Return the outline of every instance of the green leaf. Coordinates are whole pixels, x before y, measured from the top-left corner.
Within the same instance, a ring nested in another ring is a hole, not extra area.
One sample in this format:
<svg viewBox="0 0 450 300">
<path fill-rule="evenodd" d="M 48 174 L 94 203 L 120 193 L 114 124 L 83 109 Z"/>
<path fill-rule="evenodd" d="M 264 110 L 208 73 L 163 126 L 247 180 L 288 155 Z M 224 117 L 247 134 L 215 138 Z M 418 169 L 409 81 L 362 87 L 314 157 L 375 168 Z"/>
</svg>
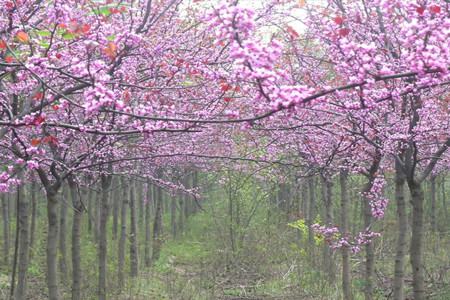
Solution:
<svg viewBox="0 0 450 300">
<path fill-rule="evenodd" d="M 75 38 L 75 34 L 67 32 L 66 31 L 63 35 L 62 33 L 62 37 L 67 40 L 71 40 Z"/>
<path fill-rule="evenodd" d="M 42 37 L 47 37 L 51 36 L 51 32 L 47 30 L 40 30 L 36 31 L 36 34 Z"/>
</svg>

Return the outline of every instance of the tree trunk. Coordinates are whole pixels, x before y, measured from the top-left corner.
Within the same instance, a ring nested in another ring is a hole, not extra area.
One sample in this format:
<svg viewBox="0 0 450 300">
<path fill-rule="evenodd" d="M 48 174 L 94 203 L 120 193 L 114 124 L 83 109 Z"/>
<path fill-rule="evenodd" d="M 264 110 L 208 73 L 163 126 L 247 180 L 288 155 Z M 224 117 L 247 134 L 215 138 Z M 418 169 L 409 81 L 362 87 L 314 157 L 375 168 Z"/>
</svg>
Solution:
<svg viewBox="0 0 450 300">
<path fill-rule="evenodd" d="M 314 177 L 310 177 L 308 178 L 309 200 L 309 209 L 307 221 L 308 229 L 308 244 L 310 252 L 308 253 L 312 254 L 314 250 L 314 233 L 312 227 L 312 225 L 316 216 L 316 210 L 315 189 L 315 182 Z M 315 255 L 311 255 L 311 259 L 313 259 Z"/>
<path fill-rule="evenodd" d="M 67 227 L 66 229 L 67 208 L 68 204 L 67 195 L 67 191 L 65 187 L 63 187 L 61 195 L 60 215 L 59 234 L 59 267 L 60 271 L 63 281 L 67 281 L 67 265 L 66 260 L 67 262 L 66 239 L 66 235 Z"/>
<path fill-rule="evenodd" d="M 413 277 L 413 290 L 414 300 L 425 300 L 424 270 L 423 261 L 423 245 L 424 223 L 423 217 L 424 211 L 423 205 L 424 203 L 424 196 L 421 184 L 413 180 L 408 180 L 408 184 L 411 195 L 411 200 L 413 208 L 412 223 L 412 235 L 410 247 L 410 262 L 412 267 Z"/>
<path fill-rule="evenodd" d="M 35 181 L 32 181 L 31 186 L 31 202 L 32 206 L 31 215 L 30 236 L 30 257 L 32 254 L 35 241 L 36 222 L 37 212 L 37 200 L 36 195 L 38 192 Z"/>
<path fill-rule="evenodd" d="M 131 180 L 130 185 L 130 242 L 130 273 L 131 277 L 137 277 L 138 273 L 138 260 L 137 237 L 137 226 L 136 203 L 136 193 L 135 182 Z"/>
<path fill-rule="evenodd" d="M 47 214 L 48 222 L 47 245 L 47 281 L 49 296 L 49 300 L 60 300 L 58 288 L 58 250 L 58 204 L 57 191 L 51 190 L 52 191 L 47 190 Z"/>
<path fill-rule="evenodd" d="M 407 216 L 405 196 L 404 192 L 405 178 L 404 174 L 398 162 L 396 162 L 395 177 L 395 196 L 397 208 L 398 224 L 398 234 L 397 241 L 395 262 L 394 271 L 394 287 L 393 300 L 404 300 L 404 280 L 405 258 L 407 247 L 408 216 Z"/>
<path fill-rule="evenodd" d="M 9 200 L 7 196 L 5 194 L 1 194 L 2 207 L 3 229 L 3 261 L 5 266 L 9 265 L 9 260 L 10 238 L 10 234 L 9 236 L 10 229 L 9 214 L 8 210 L 9 206 L 8 204 Z"/>
<path fill-rule="evenodd" d="M 347 186 L 348 178 L 348 170 L 341 170 L 340 173 L 341 204 L 341 228 L 340 228 L 342 236 L 345 238 L 349 235 L 349 222 L 348 217 L 349 205 L 348 190 Z M 349 247 L 344 246 L 342 249 L 342 278 L 343 296 L 345 300 L 352 300 L 351 282 L 351 278 L 350 257 L 350 251 Z"/>
<path fill-rule="evenodd" d="M 175 238 L 177 235 L 177 224 L 176 220 L 177 214 L 176 216 L 177 207 L 177 203 L 176 205 L 177 198 L 174 196 L 172 196 L 171 199 L 171 207 L 170 212 L 171 222 L 171 226 L 172 236 Z"/>
<path fill-rule="evenodd" d="M 126 181 L 123 177 L 121 181 L 122 193 L 121 209 L 120 218 L 120 237 L 118 247 L 118 274 L 119 288 L 123 290 L 125 280 L 124 279 L 125 252 L 126 239 L 127 231 L 127 210 L 129 193 L 128 186 Z"/>
<path fill-rule="evenodd" d="M 24 190 L 24 186 L 20 185 L 17 190 L 18 196 L 18 218 L 19 224 L 17 224 L 19 227 L 19 242 L 18 265 L 18 278 L 17 287 L 15 290 L 15 300 L 21 300 L 26 299 L 27 275 L 28 264 L 29 246 L 29 224 L 28 222 L 29 218 L 28 214 L 29 206 L 28 195 L 25 195 Z"/>
<path fill-rule="evenodd" d="M 151 209 L 152 193 L 152 189 L 151 185 L 147 182 L 147 193 L 145 205 L 145 243 L 144 254 L 145 266 L 150 268 L 151 264 L 151 250 L 150 246 L 151 240 Z"/>
<path fill-rule="evenodd" d="M 324 222 L 326 226 L 333 226 L 333 212 L 332 197 L 332 193 L 333 183 L 331 179 L 323 177 L 322 185 L 323 191 L 323 198 L 325 211 L 325 215 Z M 325 270 L 327 274 L 327 278 L 330 283 L 334 282 L 335 274 L 335 268 L 332 256 L 332 252 L 328 244 L 324 244 L 323 250 L 324 262 Z"/>
<path fill-rule="evenodd" d="M 111 185 L 111 175 L 101 175 L 101 193 L 97 200 L 100 200 L 100 214 L 98 239 L 99 245 L 98 249 L 99 265 L 99 277 L 98 296 L 99 300 L 106 300 L 106 293 L 107 289 L 106 285 L 107 269 L 107 224 L 109 212 L 109 198 L 109 192 Z"/>
<path fill-rule="evenodd" d="M 154 220 L 153 233 L 153 241 L 152 246 L 153 244 L 152 263 L 156 262 L 159 258 L 162 244 L 162 200 L 163 202 L 162 195 L 162 189 L 158 186 L 154 186 L 155 197 L 154 198 L 156 202 L 155 216 Z"/>
<path fill-rule="evenodd" d="M 120 194 L 118 190 L 119 186 L 119 182 L 116 180 L 114 180 L 114 182 L 113 187 L 115 191 L 112 198 L 113 198 L 113 225 L 112 232 L 113 240 L 116 240 L 117 238 L 118 232 L 118 228 L 119 208 L 119 198 Z"/>
<path fill-rule="evenodd" d="M 83 206 L 78 192 L 76 183 L 73 178 L 69 178 L 68 181 L 69 189 L 73 207 L 72 235 L 71 239 L 72 245 L 71 244 L 72 266 L 72 300 L 81 300 L 81 281 L 82 277 L 81 264 L 81 229 L 83 210 Z"/>
<path fill-rule="evenodd" d="M 365 264 L 365 273 L 364 292 L 366 300 L 373 300 L 373 288 L 374 266 L 374 247 L 373 242 L 370 242 L 365 245 L 365 257 L 366 255 Z M 370 199 L 364 197 L 363 201 L 364 203 L 364 230 L 370 228 L 372 221 L 372 212 L 370 204 Z M 369 192 L 373 183 L 371 181 L 366 187 L 363 194 Z"/>
<path fill-rule="evenodd" d="M 436 176 L 431 176 L 430 180 L 431 186 L 431 191 L 430 189 L 431 197 L 431 212 L 430 219 L 431 229 L 433 233 L 436 233 L 437 231 L 436 206 Z"/>
<path fill-rule="evenodd" d="M 93 220 L 94 213 L 93 212 L 93 190 L 91 189 L 89 189 L 87 198 L 88 202 L 88 233 L 91 234 L 92 234 Z"/>
</svg>

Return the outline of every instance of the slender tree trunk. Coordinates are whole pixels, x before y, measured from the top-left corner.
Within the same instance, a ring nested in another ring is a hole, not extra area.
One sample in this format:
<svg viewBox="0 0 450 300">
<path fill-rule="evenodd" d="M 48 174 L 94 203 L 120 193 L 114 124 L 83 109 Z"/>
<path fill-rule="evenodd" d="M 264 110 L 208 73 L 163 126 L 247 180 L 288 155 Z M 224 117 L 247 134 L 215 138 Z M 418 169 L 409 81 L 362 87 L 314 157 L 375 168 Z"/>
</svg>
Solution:
<svg viewBox="0 0 450 300">
<path fill-rule="evenodd" d="M 58 204 L 57 191 L 51 191 L 47 190 L 47 213 L 48 223 L 47 246 L 47 281 L 49 296 L 49 300 L 60 300 L 58 286 L 58 258 Z"/>
<path fill-rule="evenodd" d="M 102 202 L 103 200 L 103 188 L 102 186 L 98 187 L 97 185 L 96 189 L 100 189 L 96 191 L 92 194 L 96 197 L 94 202 L 95 206 L 95 211 L 94 226 L 95 224 L 94 233 L 94 238 L 95 242 L 99 243 L 100 235 L 103 234 L 99 231 L 101 231 L 102 214 L 102 211 L 104 203 Z"/>
<path fill-rule="evenodd" d="M 60 271 L 63 281 L 67 281 L 67 261 L 66 240 L 66 235 L 67 227 L 66 229 L 67 208 L 68 204 L 67 195 L 67 191 L 65 187 L 63 187 L 61 195 L 60 215 L 59 234 L 59 267 Z"/>
<path fill-rule="evenodd" d="M 178 209 L 179 207 L 178 227 L 178 230 L 180 234 L 182 234 L 184 230 L 184 205 L 183 196 L 181 195 L 179 195 L 178 200 L 178 205 L 179 203 Z"/>
<path fill-rule="evenodd" d="M 153 230 L 153 241 L 152 246 L 153 244 L 152 263 L 156 262 L 159 258 L 162 244 L 162 200 L 163 202 L 162 195 L 162 191 L 160 187 L 158 186 L 154 186 L 154 190 L 156 194 L 154 198 L 156 202 L 155 216 Z"/>
<path fill-rule="evenodd" d="M 77 189 L 77 185 L 73 178 L 69 178 L 68 181 L 69 189 L 73 207 L 72 235 L 71 239 L 72 271 L 72 300 L 81 300 L 81 281 L 82 277 L 81 264 L 81 228 L 83 212 L 83 206 Z"/>
<path fill-rule="evenodd" d="M 444 212 L 445 220 L 449 220 L 450 218 L 447 206 L 446 196 L 445 185 L 445 175 L 443 175 L 442 180 L 441 190 L 442 196 L 442 203 Z"/>
<path fill-rule="evenodd" d="M 315 182 L 314 177 L 310 177 L 309 179 L 308 177 L 309 200 L 309 211 L 307 220 L 308 230 L 308 245 L 310 250 L 310 254 L 312 254 L 314 250 L 314 233 L 311 226 L 314 222 L 314 220 L 316 216 L 316 210 L 315 189 Z M 313 254 L 310 258 L 314 258 Z"/>
<path fill-rule="evenodd" d="M 107 269 L 107 230 L 106 230 L 109 212 L 109 192 L 111 185 L 111 175 L 101 175 L 101 193 L 97 200 L 100 200 L 100 210 L 99 231 L 98 239 L 99 244 L 98 248 L 99 266 L 99 277 L 98 296 L 99 300 L 106 300 L 106 293 L 107 289 L 106 285 Z"/>
<path fill-rule="evenodd" d="M 171 199 L 171 207 L 170 211 L 171 221 L 171 226 L 172 236 L 175 238 L 177 235 L 177 224 L 176 220 L 177 214 L 176 216 L 177 207 L 177 203 L 176 205 L 177 198 L 174 196 L 172 196 Z"/>
<path fill-rule="evenodd" d="M 431 213 L 430 217 L 431 229 L 433 233 L 436 233 L 437 231 L 437 221 L 436 216 L 437 218 L 436 211 L 436 176 L 432 175 L 430 179 L 431 187 L 430 194 L 431 192 Z"/>
<path fill-rule="evenodd" d="M 398 231 L 394 272 L 394 287 L 393 300 L 404 300 L 404 280 L 405 258 L 407 247 L 408 216 L 407 216 L 405 196 L 404 192 L 405 178 L 404 174 L 398 162 L 396 162 L 395 175 L 395 196 L 397 208 L 398 224 Z"/>
<path fill-rule="evenodd" d="M 18 196 L 18 218 L 19 224 L 17 224 L 19 227 L 19 242 L 18 265 L 18 280 L 17 287 L 15 290 L 15 300 L 19 300 L 26 299 L 27 281 L 28 258 L 29 252 L 29 217 L 28 213 L 29 207 L 28 195 L 25 195 L 25 189 L 23 185 L 20 185 L 17 190 Z"/>
<path fill-rule="evenodd" d="M 332 197 L 332 193 L 333 183 L 331 179 L 323 177 L 322 185 L 323 189 L 323 196 L 325 212 L 325 216 L 324 221 L 326 226 L 332 226 L 333 222 L 333 212 Z M 334 282 L 335 274 L 335 268 L 332 256 L 332 252 L 329 245 L 324 244 L 323 251 L 325 269 L 327 273 L 327 278 L 329 282 Z"/>
<path fill-rule="evenodd" d="M 10 240 L 10 236 L 9 234 L 10 230 L 8 206 L 9 199 L 8 198 L 5 194 L 1 194 L 2 208 L 3 230 L 3 262 L 6 267 L 9 263 L 9 258 Z"/>
<path fill-rule="evenodd" d="M 124 277 L 125 254 L 125 250 L 127 230 L 127 210 L 129 193 L 127 181 L 123 177 L 121 181 L 122 191 L 121 211 L 120 216 L 120 237 L 118 247 L 118 274 L 119 288 L 123 290 L 125 280 Z"/>
<path fill-rule="evenodd" d="M 145 266 L 150 268 L 151 264 L 151 250 L 150 246 L 151 240 L 151 209 L 152 193 L 152 189 L 151 185 L 147 182 L 147 193 L 145 205 L 145 243 L 144 254 Z"/>
<path fill-rule="evenodd" d="M 36 186 L 36 182 L 32 180 L 31 187 L 31 202 L 32 206 L 31 215 L 30 236 L 30 256 L 32 256 L 35 239 L 36 224 L 37 210 L 37 202 L 36 195 L 38 191 Z"/>
<path fill-rule="evenodd" d="M 112 198 L 113 198 L 113 226 L 112 230 L 113 240 L 116 240 L 117 238 L 118 232 L 118 228 L 119 208 L 119 198 L 120 194 L 118 190 L 119 184 L 118 180 L 114 180 L 113 183 L 113 187 L 115 191 Z"/>
<path fill-rule="evenodd" d="M 93 193 L 94 193 L 92 189 L 89 189 L 87 198 L 88 202 L 88 233 L 91 234 L 92 234 L 93 220 L 94 213 L 93 212 Z"/>
<path fill-rule="evenodd" d="M 424 270 L 423 261 L 423 245 L 424 223 L 424 196 L 421 184 L 413 180 L 408 180 L 408 185 L 410 190 L 413 209 L 412 222 L 412 235 L 410 247 L 410 260 L 412 268 L 413 278 L 413 290 L 414 300 L 425 300 Z"/>
<path fill-rule="evenodd" d="M 340 173 L 341 204 L 341 233 L 344 238 L 348 236 L 349 232 L 349 222 L 348 218 L 349 206 L 349 201 L 347 184 L 348 180 L 348 170 L 341 170 Z M 350 255 L 350 251 L 349 247 L 344 246 L 342 249 L 342 276 L 343 296 L 345 300 L 351 300 L 353 299 L 351 287 L 351 278 Z"/>
<path fill-rule="evenodd" d="M 145 242 L 144 255 L 145 265 L 146 267 L 150 267 L 152 263 L 151 254 L 151 244 L 152 238 L 151 225 L 150 227 L 152 215 L 151 212 L 151 203 L 153 200 L 152 191 L 152 187 L 149 182 L 148 184 L 147 182 L 147 193 L 145 205 Z"/>
<path fill-rule="evenodd" d="M 365 254 L 366 258 L 365 263 L 365 281 L 364 292 L 366 300 L 373 300 L 373 288 L 374 266 L 374 248 L 373 241 L 365 245 Z M 364 230 L 370 228 L 372 221 L 372 213 L 370 204 L 370 200 L 365 197 L 363 198 L 364 205 Z M 366 187 L 364 192 L 366 193 L 370 191 L 372 183 L 368 183 Z"/>
<path fill-rule="evenodd" d="M 136 193 L 135 182 L 131 180 L 130 185 L 130 242 L 130 273 L 131 277 L 138 277 L 138 260 L 137 237 L 137 226 L 136 203 Z"/>
</svg>

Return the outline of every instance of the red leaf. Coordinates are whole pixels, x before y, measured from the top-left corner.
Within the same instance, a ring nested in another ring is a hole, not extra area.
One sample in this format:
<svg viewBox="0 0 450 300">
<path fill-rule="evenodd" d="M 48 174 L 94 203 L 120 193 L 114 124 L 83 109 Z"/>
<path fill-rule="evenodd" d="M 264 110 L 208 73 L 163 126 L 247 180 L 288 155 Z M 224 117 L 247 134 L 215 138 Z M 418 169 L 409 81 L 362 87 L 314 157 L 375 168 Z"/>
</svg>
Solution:
<svg viewBox="0 0 450 300">
<path fill-rule="evenodd" d="M 227 103 L 232 101 L 232 98 L 228 97 L 225 97 L 224 99 L 225 103 L 226 101 Z"/>
<path fill-rule="evenodd" d="M 425 6 L 420 6 L 416 8 L 417 14 L 418 12 L 421 16 L 425 11 Z"/>
<path fill-rule="evenodd" d="M 90 31 L 91 27 L 89 24 L 84 24 L 80 27 L 82 28 L 80 29 L 83 34 L 86 34 Z"/>
<path fill-rule="evenodd" d="M 437 5 L 434 5 L 430 6 L 429 10 L 430 8 L 430 10 L 433 14 L 437 14 L 441 12 L 441 7 Z"/>
<path fill-rule="evenodd" d="M 233 88 L 228 84 L 224 83 L 226 84 L 221 84 L 221 90 L 224 92 L 228 91 Z"/>
<path fill-rule="evenodd" d="M 52 109 L 55 111 L 59 110 L 59 106 L 58 105 L 54 105 L 53 104 Z"/>
<path fill-rule="evenodd" d="M 30 142 L 32 146 L 36 146 L 40 144 L 41 142 L 41 140 L 36 138 L 31 139 L 31 142 Z"/>
<path fill-rule="evenodd" d="M 45 122 L 45 118 L 40 115 L 36 117 L 35 118 L 32 123 L 32 124 L 36 126 L 41 124 Z"/>
<path fill-rule="evenodd" d="M 7 45 L 5 41 L 1 40 L 0 41 L 0 50 L 3 50 L 7 48 Z"/>
<path fill-rule="evenodd" d="M 16 38 L 20 43 L 24 43 L 24 44 L 29 42 L 29 37 L 27 33 L 23 31 L 20 31 L 16 33 Z"/>
<path fill-rule="evenodd" d="M 299 37 L 299 35 L 297 31 L 293 28 L 291 26 L 287 26 L 287 31 L 293 39 L 295 39 Z"/>
<path fill-rule="evenodd" d="M 61 59 L 62 58 L 62 54 L 58 53 L 55 55 L 57 59 Z"/>
<path fill-rule="evenodd" d="M 350 29 L 346 28 L 343 28 L 339 29 L 339 35 L 342 37 L 348 36 L 350 32 Z"/>
<path fill-rule="evenodd" d="M 10 63 L 12 63 L 14 60 L 15 59 L 11 56 L 6 56 L 5 58 L 5 62 Z"/>
<path fill-rule="evenodd" d="M 41 92 L 37 92 L 33 97 L 32 99 L 36 101 L 38 101 L 42 100 L 43 96 L 43 93 Z"/>
<path fill-rule="evenodd" d="M 338 16 L 334 18 L 334 22 L 338 25 L 342 25 L 344 21 L 344 19 L 342 17 Z"/>
</svg>

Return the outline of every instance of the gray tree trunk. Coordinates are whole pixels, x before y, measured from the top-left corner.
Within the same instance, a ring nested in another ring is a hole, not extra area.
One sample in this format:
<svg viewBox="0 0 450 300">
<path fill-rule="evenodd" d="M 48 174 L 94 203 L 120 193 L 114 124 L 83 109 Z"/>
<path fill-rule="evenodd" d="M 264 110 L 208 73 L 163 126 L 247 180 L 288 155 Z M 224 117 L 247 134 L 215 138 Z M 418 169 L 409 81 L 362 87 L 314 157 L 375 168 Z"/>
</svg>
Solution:
<svg viewBox="0 0 450 300">
<path fill-rule="evenodd" d="M 118 247 L 118 275 L 119 289 L 123 289 L 125 281 L 124 275 L 125 255 L 125 249 L 127 234 L 127 210 L 129 193 L 127 181 L 122 177 L 121 182 L 122 196 L 120 218 L 120 237 Z"/>
<path fill-rule="evenodd" d="M 81 281 L 82 277 L 81 264 L 81 228 L 83 212 L 83 206 L 77 189 L 77 185 L 73 178 L 68 178 L 68 182 L 73 208 L 72 235 L 71 239 L 72 271 L 72 300 L 81 300 Z"/>
<path fill-rule="evenodd" d="M 395 196 L 397 208 L 398 224 L 398 231 L 396 251 L 394 270 L 394 285 L 393 300 L 404 300 L 404 280 L 405 258 L 407 247 L 408 218 L 406 209 L 405 192 L 404 194 L 405 177 L 400 165 L 396 161 L 395 176 Z"/>
<path fill-rule="evenodd" d="M 56 191 L 49 191 L 48 188 L 46 192 L 47 196 L 47 216 L 48 222 L 47 245 L 47 282 L 49 295 L 49 300 L 60 300 L 59 294 L 58 283 L 58 251 L 58 200 Z"/>
<path fill-rule="evenodd" d="M 423 241 L 424 227 L 423 229 L 424 221 L 424 197 L 422 185 L 414 180 L 408 180 L 408 184 L 411 195 L 411 200 L 413 208 L 412 223 L 412 235 L 410 247 L 410 262 L 412 267 L 413 279 L 413 294 L 415 300 L 425 300 L 424 268 L 423 261 Z"/>
<path fill-rule="evenodd" d="M 151 202 L 153 201 L 152 192 L 152 187 L 148 182 L 147 185 L 147 201 L 145 204 L 145 243 L 144 254 L 145 266 L 150 268 L 151 264 L 151 245 L 150 247 L 151 241 Z"/>
<path fill-rule="evenodd" d="M 30 257 L 32 254 L 35 241 L 36 224 L 37 212 L 37 202 L 36 195 L 38 192 L 37 186 L 35 181 L 32 181 L 31 186 L 31 202 L 32 206 L 31 213 L 30 237 Z"/>
<path fill-rule="evenodd" d="M 106 285 L 107 271 L 107 226 L 109 211 L 109 193 L 111 185 L 111 175 L 101 175 L 101 187 L 100 200 L 100 214 L 98 238 L 99 246 L 98 245 L 99 268 L 99 275 L 98 296 L 99 300 L 106 300 L 107 289 Z"/>
<path fill-rule="evenodd" d="M 436 216 L 437 218 L 436 211 L 436 176 L 432 175 L 430 178 L 431 190 L 430 189 L 431 197 L 431 212 L 430 219 L 431 229 L 433 233 L 436 233 L 437 231 L 437 221 Z"/>
<path fill-rule="evenodd" d="M 119 184 L 118 180 L 114 180 L 113 183 L 113 187 L 115 191 L 112 197 L 113 199 L 113 225 L 112 232 L 113 240 L 117 240 L 118 230 L 118 217 L 119 219 L 120 194 L 118 190 Z"/>
<path fill-rule="evenodd" d="M 333 212 L 332 197 L 332 193 L 333 183 L 331 179 L 323 177 L 322 179 L 323 197 L 325 211 L 324 213 L 325 215 L 324 222 L 326 226 L 333 226 Z M 332 256 L 332 252 L 329 245 L 324 244 L 323 250 L 324 264 L 327 275 L 328 282 L 334 282 L 335 276 L 335 267 Z"/>
<path fill-rule="evenodd" d="M 29 252 L 29 218 L 28 214 L 29 206 L 28 195 L 25 195 L 25 190 L 23 185 L 19 185 L 17 193 L 18 193 L 18 218 L 19 224 L 17 224 L 19 227 L 19 242 L 18 265 L 18 278 L 17 287 L 15 290 L 15 300 L 21 300 L 26 299 L 27 281 L 28 258 Z"/>
<path fill-rule="evenodd" d="M 63 281 L 67 281 L 67 261 L 66 240 L 66 234 L 67 230 L 66 226 L 67 212 L 68 203 L 67 190 L 64 185 L 60 195 L 61 199 L 60 211 L 59 236 L 59 267 L 60 271 Z"/>
<path fill-rule="evenodd" d="M 155 215 L 153 229 L 153 239 L 152 246 L 153 244 L 152 259 L 153 264 L 158 260 L 160 256 L 160 252 L 162 244 L 162 206 L 163 202 L 162 195 L 162 189 L 158 186 L 154 186 L 155 197 L 154 198 L 156 202 Z"/>
<path fill-rule="evenodd" d="M 135 182 L 132 180 L 130 183 L 130 241 L 130 273 L 131 277 L 138 277 L 138 259 L 137 236 L 137 226 L 136 203 L 136 193 Z"/>
<path fill-rule="evenodd" d="M 340 230 L 343 237 L 347 237 L 349 233 L 349 222 L 348 217 L 349 207 L 348 186 L 347 188 L 348 176 L 348 170 L 341 170 L 340 173 L 341 204 L 341 226 Z M 353 299 L 351 287 L 351 283 L 350 250 L 348 247 L 342 247 L 342 278 L 343 296 L 345 300 L 351 300 Z"/>
<path fill-rule="evenodd" d="M 8 210 L 9 206 L 9 201 L 8 197 L 4 194 L 1 194 L 2 208 L 3 230 L 3 262 L 6 267 L 9 263 L 9 256 L 10 242 L 10 238 L 9 231 L 10 233 L 9 220 L 9 214 Z"/>
</svg>

